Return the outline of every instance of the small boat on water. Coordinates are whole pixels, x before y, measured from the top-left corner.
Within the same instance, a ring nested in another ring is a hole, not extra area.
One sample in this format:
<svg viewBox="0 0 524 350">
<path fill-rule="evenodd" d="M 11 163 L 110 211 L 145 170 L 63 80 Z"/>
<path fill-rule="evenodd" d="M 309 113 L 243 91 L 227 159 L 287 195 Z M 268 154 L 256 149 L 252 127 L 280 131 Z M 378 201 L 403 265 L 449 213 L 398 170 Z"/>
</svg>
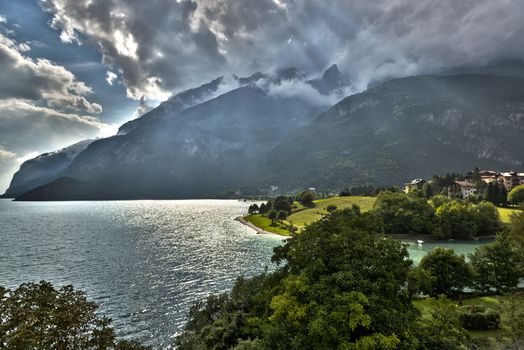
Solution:
<svg viewBox="0 0 524 350">
<path fill-rule="evenodd" d="M 424 244 L 424 241 L 422 240 L 417 240 L 417 243 L 420 245 Z"/>
</svg>

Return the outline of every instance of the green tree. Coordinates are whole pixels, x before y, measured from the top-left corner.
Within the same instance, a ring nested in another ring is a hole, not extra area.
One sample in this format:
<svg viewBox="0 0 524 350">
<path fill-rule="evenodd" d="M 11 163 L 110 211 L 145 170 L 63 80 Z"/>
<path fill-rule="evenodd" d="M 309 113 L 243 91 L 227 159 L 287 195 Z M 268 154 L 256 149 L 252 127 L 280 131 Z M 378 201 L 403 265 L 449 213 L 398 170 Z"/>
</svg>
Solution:
<svg viewBox="0 0 524 350">
<path fill-rule="evenodd" d="M 111 327 L 111 319 L 98 317 L 95 313 L 98 306 L 86 299 L 85 293 L 74 290 L 72 286 L 66 286 L 56 289 L 49 283 L 43 281 L 38 284 L 30 283 L 24 284 L 12 291 L 0 287 L 0 348 L 11 349 L 59 349 L 64 350 L 119 349 L 138 350 L 147 348 L 135 342 L 123 341 L 116 340 L 114 331 Z"/>
<path fill-rule="evenodd" d="M 430 183 L 427 182 L 423 184 L 422 189 L 422 194 L 424 198 L 428 199 L 432 197 L 433 195 L 433 190 Z"/>
<path fill-rule="evenodd" d="M 474 212 L 470 210 L 469 205 L 459 200 L 454 200 L 444 204 L 437 209 L 436 213 L 438 218 L 439 226 L 437 237 L 441 239 L 454 238 L 470 239 L 477 236 L 478 228 L 476 218 Z"/>
<path fill-rule="evenodd" d="M 471 174 L 471 179 L 473 183 L 478 185 L 482 183 L 482 180 L 479 167 L 475 167 L 472 173 Z"/>
<path fill-rule="evenodd" d="M 475 236 L 492 236 L 497 234 L 502 228 L 502 224 L 499 213 L 496 207 L 490 202 L 483 201 L 478 204 L 469 206 L 469 209 L 475 218 L 477 231 Z"/>
<path fill-rule="evenodd" d="M 281 221 L 286 220 L 288 216 L 288 212 L 284 210 L 280 210 L 277 215 L 277 220 Z"/>
<path fill-rule="evenodd" d="M 274 209 L 271 209 L 267 215 L 270 220 L 271 220 L 273 225 L 275 224 L 275 220 L 276 220 L 278 216 L 278 212 Z"/>
<path fill-rule="evenodd" d="M 208 299 L 205 304 L 192 308 L 189 323 L 177 342 L 181 349 L 209 348 L 218 349 L 229 349 L 238 346 L 245 348 L 269 349 L 397 349 L 403 344 L 413 344 L 412 333 L 417 315 L 406 287 L 412 263 L 408 258 L 406 246 L 400 242 L 381 238 L 382 226 L 370 213 L 358 214 L 349 209 L 334 212 L 327 218 L 307 226 L 304 232 L 287 240 L 284 245 L 275 249 L 273 260 L 279 264 L 276 271 L 248 279 L 239 279 L 230 294 Z"/>
<path fill-rule="evenodd" d="M 505 292 L 513 290 L 517 287 L 520 278 L 524 278 L 524 265 L 522 259 L 522 253 L 506 234 L 499 234 L 495 242 L 475 249 L 474 253 L 470 255 L 470 261 L 474 271 L 474 283 L 475 287 L 481 290 L 487 291 L 494 289 L 498 292 Z"/>
<path fill-rule="evenodd" d="M 374 205 L 374 215 L 381 218 L 385 226 L 385 233 L 390 234 L 431 234 L 434 228 L 435 212 L 434 208 L 430 205 L 426 199 L 422 198 L 408 196 L 404 193 L 395 193 L 388 191 L 384 191 L 379 194 Z"/>
<path fill-rule="evenodd" d="M 256 203 L 251 205 L 250 205 L 248 209 L 248 213 L 251 214 L 259 212 L 260 209 L 258 205 Z"/>
<path fill-rule="evenodd" d="M 304 206 L 308 206 L 308 207 L 313 205 L 314 196 L 312 192 L 308 191 L 304 191 L 300 193 L 297 198 L 298 198 L 299 202 L 303 204 Z"/>
<path fill-rule="evenodd" d="M 291 213 L 291 205 L 287 197 L 279 197 L 275 202 L 274 208 L 278 211 L 284 211 L 288 213 L 288 214 Z"/>
<path fill-rule="evenodd" d="M 339 193 L 339 195 L 340 197 L 351 196 L 351 193 L 348 187 L 347 187 Z"/>
<path fill-rule="evenodd" d="M 517 205 L 524 203 L 524 185 L 519 185 L 514 188 L 509 192 L 507 200 L 510 204 Z"/>
<path fill-rule="evenodd" d="M 449 296 L 458 293 L 471 284 L 472 272 L 470 267 L 466 262 L 464 256 L 455 254 L 454 249 L 436 248 L 422 258 L 419 266 L 430 274 L 433 278 L 431 288 L 423 291 L 431 296 L 437 296 L 444 294 Z"/>
<path fill-rule="evenodd" d="M 509 235 L 510 239 L 518 245 L 520 250 L 524 252 L 524 203 L 521 207 L 521 210 L 511 214 L 510 216 Z"/>
<path fill-rule="evenodd" d="M 486 201 L 492 202 L 494 204 L 498 206 L 505 206 L 507 203 L 507 191 L 504 185 L 500 183 L 495 181 L 496 182 L 491 182 L 484 188 L 484 192 L 483 197 Z"/>
<path fill-rule="evenodd" d="M 435 210 L 442 206 L 443 205 L 450 202 L 451 200 L 448 196 L 442 195 L 435 195 L 437 196 L 433 196 L 430 200 L 430 203 L 433 207 Z"/>
</svg>

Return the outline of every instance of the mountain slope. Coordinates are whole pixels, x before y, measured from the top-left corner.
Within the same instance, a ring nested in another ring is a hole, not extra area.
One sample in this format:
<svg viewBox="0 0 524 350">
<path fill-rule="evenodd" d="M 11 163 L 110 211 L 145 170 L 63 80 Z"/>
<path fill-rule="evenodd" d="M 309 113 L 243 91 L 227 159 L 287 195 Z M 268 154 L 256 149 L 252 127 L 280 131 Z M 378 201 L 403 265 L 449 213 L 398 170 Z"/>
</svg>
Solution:
<svg viewBox="0 0 524 350">
<path fill-rule="evenodd" d="M 524 161 L 524 79 L 518 78 L 471 75 L 453 76 L 423 76 L 394 80 L 343 100 L 306 127 L 299 130 L 270 152 L 259 176 L 263 184 L 273 184 L 288 188 L 314 186 L 323 189 L 338 189 L 350 185 L 373 184 L 377 185 L 400 184 L 413 177 L 426 177 L 451 171 L 467 171 L 478 165 L 485 168 L 508 169 L 521 169 Z"/>
<path fill-rule="evenodd" d="M 9 187 L 4 195 L 7 198 L 15 198 L 28 191 L 39 186 L 43 185 L 56 179 L 62 171 L 68 167 L 76 156 L 88 146 L 94 140 L 85 140 L 55 152 L 45 153 L 23 163 L 18 171 L 14 174 Z"/>
<path fill-rule="evenodd" d="M 209 101 L 181 111 L 176 118 L 162 118 L 145 123 L 129 133 L 94 142 L 74 160 L 62 175 L 96 184 L 115 197 L 142 198 L 181 198 L 210 196 L 242 184 L 251 186 L 251 180 L 244 177 L 259 167 L 266 154 L 285 138 L 290 132 L 308 124 L 321 110 L 299 99 L 270 96 L 256 86 L 247 86 L 232 91 Z"/>
</svg>

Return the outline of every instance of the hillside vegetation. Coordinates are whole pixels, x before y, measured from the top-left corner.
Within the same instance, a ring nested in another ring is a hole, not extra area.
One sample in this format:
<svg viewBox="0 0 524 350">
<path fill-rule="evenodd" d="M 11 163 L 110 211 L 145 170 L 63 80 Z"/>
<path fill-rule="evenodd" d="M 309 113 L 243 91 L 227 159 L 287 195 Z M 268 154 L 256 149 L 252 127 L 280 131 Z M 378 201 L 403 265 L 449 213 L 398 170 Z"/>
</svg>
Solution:
<svg viewBox="0 0 524 350">
<path fill-rule="evenodd" d="M 245 220 L 262 229 L 268 232 L 286 236 L 292 235 L 287 227 L 292 225 L 296 227 L 298 232 L 302 231 L 307 224 L 314 223 L 329 214 L 327 208 L 330 206 L 336 206 L 337 210 L 341 209 L 350 208 L 354 205 L 358 205 L 363 213 L 372 209 L 377 197 L 356 196 L 338 197 L 334 197 L 324 198 L 313 201 L 314 205 L 310 207 L 306 207 L 298 202 L 293 203 L 295 207 L 292 211 L 292 214 L 288 216 L 287 220 L 277 221 L 273 224 L 269 218 L 260 214 L 252 214 L 244 217 Z M 497 208 L 501 221 L 505 224 L 509 224 L 511 215 L 520 212 L 520 209 L 508 208 Z"/>
</svg>

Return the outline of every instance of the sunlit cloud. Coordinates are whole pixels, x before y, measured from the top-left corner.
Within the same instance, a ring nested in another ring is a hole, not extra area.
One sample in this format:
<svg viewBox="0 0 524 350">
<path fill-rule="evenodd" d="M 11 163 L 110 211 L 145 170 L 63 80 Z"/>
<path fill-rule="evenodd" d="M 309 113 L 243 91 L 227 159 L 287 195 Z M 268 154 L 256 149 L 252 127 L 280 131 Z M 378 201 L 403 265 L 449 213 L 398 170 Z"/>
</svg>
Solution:
<svg viewBox="0 0 524 350">
<path fill-rule="evenodd" d="M 0 148 L 0 158 L 12 158 L 16 157 L 16 153 Z"/>
<path fill-rule="evenodd" d="M 38 156 L 39 154 L 39 152 L 34 151 L 32 152 L 27 153 L 22 156 L 17 158 L 16 160 L 18 164 L 22 164 L 28 160 L 32 159 Z"/>
</svg>

